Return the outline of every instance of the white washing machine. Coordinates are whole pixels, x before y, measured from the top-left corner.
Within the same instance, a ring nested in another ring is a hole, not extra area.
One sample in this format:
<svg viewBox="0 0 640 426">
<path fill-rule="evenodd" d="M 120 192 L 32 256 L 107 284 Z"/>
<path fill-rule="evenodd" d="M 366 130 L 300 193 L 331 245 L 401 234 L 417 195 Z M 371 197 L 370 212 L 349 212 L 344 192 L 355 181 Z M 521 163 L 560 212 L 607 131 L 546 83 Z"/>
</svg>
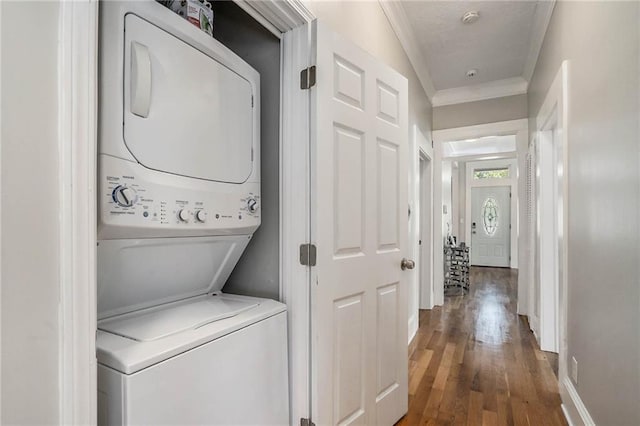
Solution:
<svg viewBox="0 0 640 426">
<path fill-rule="evenodd" d="M 98 326 L 97 339 L 99 424 L 289 424 L 286 306 L 273 300 L 225 294 L 221 290 L 260 222 L 259 74 L 236 55 L 202 31 L 154 1 L 100 2 L 100 81 L 98 181 Z"/>
</svg>

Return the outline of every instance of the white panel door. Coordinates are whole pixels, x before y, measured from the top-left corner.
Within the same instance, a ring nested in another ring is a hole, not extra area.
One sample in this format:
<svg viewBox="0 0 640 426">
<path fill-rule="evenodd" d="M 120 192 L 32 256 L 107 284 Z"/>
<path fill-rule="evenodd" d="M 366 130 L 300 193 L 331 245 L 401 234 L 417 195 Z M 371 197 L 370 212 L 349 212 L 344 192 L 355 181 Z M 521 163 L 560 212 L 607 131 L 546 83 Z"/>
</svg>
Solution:
<svg viewBox="0 0 640 426">
<path fill-rule="evenodd" d="M 510 243 L 511 213 L 510 186 L 499 186 L 497 187 L 472 187 L 471 192 L 471 264 L 478 266 L 510 267 Z"/>
<path fill-rule="evenodd" d="M 399 265 L 408 251 L 408 104 L 407 79 L 351 43 L 316 22 L 313 31 L 316 42 L 317 85 L 312 88 L 312 158 L 312 238 L 318 249 L 317 266 L 314 270 L 312 301 L 312 420 L 317 424 L 364 424 L 392 425 L 406 413 L 408 404 L 407 339 L 407 280 Z"/>
</svg>

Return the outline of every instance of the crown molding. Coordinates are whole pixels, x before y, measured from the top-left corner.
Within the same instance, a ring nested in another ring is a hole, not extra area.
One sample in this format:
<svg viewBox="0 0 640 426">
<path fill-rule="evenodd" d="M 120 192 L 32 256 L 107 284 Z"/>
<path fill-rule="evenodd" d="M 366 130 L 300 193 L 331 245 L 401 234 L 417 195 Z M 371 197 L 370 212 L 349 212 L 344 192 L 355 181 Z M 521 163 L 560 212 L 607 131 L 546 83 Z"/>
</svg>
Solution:
<svg viewBox="0 0 640 426">
<path fill-rule="evenodd" d="M 532 77 L 550 20 L 552 15 L 556 0 L 547 0 L 538 2 L 531 33 L 529 49 L 522 76 L 506 79 L 493 81 L 481 84 L 441 90 L 436 90 L 429 73 L 426 59 L 415 36 L 405 11 L 399 1 L 379 0 L 380 5 L 409 59 L 419 79 L 424 90 L 434 107 L 484 100 L 527 93 L 528 83 Z"/>
<path fill-rule="evenodd" d="M 380 5 L 398 39 L 409 59 L 428 98 L 432 100 L 436 92 L 429 73 L 426 59 L 419 45 L 405 11 L 399 1 L 378 0 Z"/>
<path fill-rule="evenodd" d="M 516 77 L 507 79 L 492 81 L 485 83 L 474 85 L 448 89 L 438 90 L 432 98 L 432 103 L 434 107 L 470 102 L 523 94 L 527 93 L 528 83 L 523 77 Z"/>
<path fill-rule="evenodd" d="M 523 72 L 523 77 L 526 81 L 530 81 L 535 69 L 539 55 L 554 8 L 556 0 L 539 1 L 537 4 L 532 28 L 528 54 Z"/>
</svg>

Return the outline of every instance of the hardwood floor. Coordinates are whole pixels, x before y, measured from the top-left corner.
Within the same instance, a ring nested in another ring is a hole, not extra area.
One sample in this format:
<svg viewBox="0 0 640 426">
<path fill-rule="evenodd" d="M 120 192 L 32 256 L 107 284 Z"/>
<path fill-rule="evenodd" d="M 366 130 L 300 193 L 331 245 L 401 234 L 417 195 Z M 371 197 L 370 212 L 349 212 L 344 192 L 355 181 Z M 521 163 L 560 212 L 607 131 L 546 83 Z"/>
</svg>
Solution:
<svg viewBox="0 0 640 426">
<path fill-rule="evenodd" d="M 551 366 L 549 354 L 540 350 L 524 318 L 516 315 L 516 286 L 517 272 L 500 268 L 471 268 L 471 292 L 464 296 L 447 296 L 443 307 L 420 312 L 420 328 L 409 348 L 409 412 L 396 425 L 424 425 L 567 425 L 562 412 L 556 377 Z"/>
</svg>

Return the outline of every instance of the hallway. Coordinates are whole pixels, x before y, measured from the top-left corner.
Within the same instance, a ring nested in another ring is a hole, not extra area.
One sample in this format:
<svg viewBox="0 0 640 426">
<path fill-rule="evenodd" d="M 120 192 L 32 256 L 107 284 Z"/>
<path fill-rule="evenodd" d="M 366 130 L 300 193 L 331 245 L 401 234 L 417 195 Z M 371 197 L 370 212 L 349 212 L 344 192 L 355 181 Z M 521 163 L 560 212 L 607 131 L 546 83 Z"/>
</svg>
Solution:
<svg viewBox="0 0 640 426">
<path fill-rule="evenodd" d="M 409 412 L 397 425 L 431 424 L 436 425 L 565 425 L 554 367 L 558 356 L 540 351 L 534 337 L 524 319 L 516 316 L 516 272 L 508 269 L 474 267 L 471 273 L 471 291 L 468 296 L 446 296 L 444 306 L 420 312 L 420 328 L 409 348 Z"/>
</svg>

